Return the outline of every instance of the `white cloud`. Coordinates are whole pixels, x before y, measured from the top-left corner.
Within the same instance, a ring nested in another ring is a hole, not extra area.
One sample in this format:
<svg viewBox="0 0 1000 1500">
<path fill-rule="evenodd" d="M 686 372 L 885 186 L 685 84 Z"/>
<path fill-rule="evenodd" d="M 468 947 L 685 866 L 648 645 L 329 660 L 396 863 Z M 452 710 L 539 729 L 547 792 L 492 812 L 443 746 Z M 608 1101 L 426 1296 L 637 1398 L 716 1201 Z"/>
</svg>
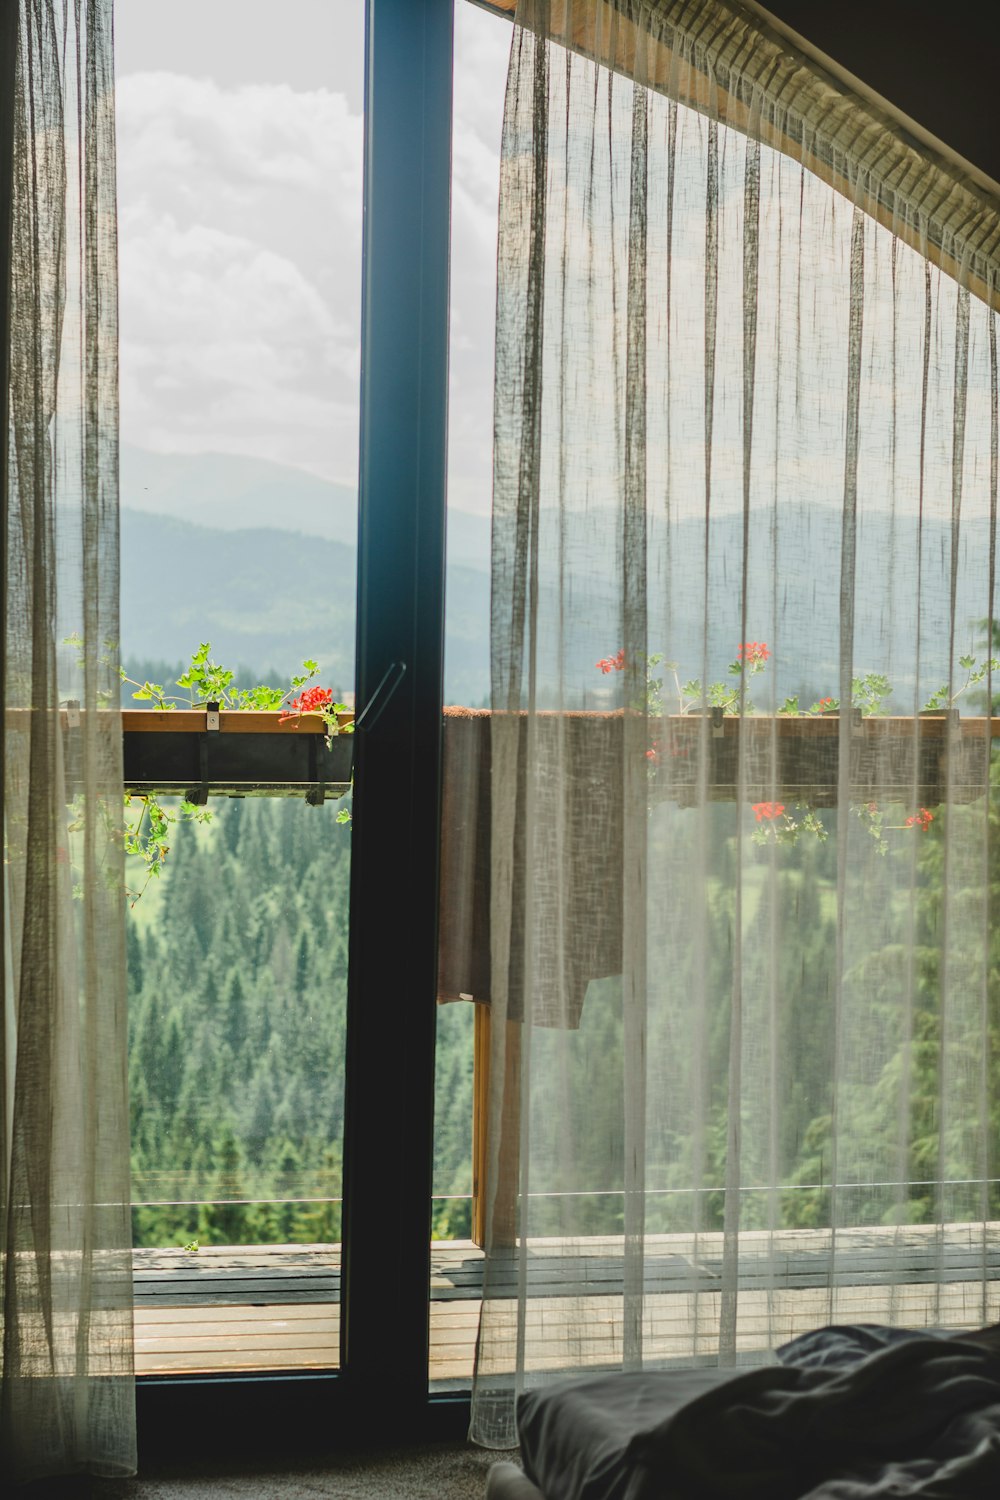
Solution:
<svg viewBox="0 0 1000 1500">
<path fill-rule="evenodd" d="M 357 472 L 363 125 L 353 79 L 337 78 L 338 58 L 330 58 L 330 77 L 338 89 L 297 90 L 281 83 L 255 82 L 240 86 L 166 71 L 126 72 L 117 85 L 120 229 L 122 435 L 131 444 L 176 451 L 222 450 L 275 459 L 353 486 Z M 458 506 L 488 512 L 491 480 L 493 339 L 496 225 L 500 136 L 510 26 L 469 6 L 457 8 L 452 244 L 450 497 Z"/>
<path fill-rule="evenodd" d="M 118 101 L 123 437 L 140 445 L 183 450 L 216 449 L 243 452 L 296 464 L 349 484 L 356 479 L 360 264 L 362 122 L 339 95 L 324 91 L 296 92 L 280 84 L 224 89 L 210 80 L 151 72 L 131 75 L 119 82 Z"/>
<path fill-rule="evenodd" d="M 449 428 L 449 503 L 467 510 L 488 515 L 491 506 L 492 474 L 493 372 L 496 284 L 496 246 L 500 151 L 504 92 L 511 27 L 471 5 L 456 6 L 452 208 L 451 319 L 451 366 Z"/>
</svg>

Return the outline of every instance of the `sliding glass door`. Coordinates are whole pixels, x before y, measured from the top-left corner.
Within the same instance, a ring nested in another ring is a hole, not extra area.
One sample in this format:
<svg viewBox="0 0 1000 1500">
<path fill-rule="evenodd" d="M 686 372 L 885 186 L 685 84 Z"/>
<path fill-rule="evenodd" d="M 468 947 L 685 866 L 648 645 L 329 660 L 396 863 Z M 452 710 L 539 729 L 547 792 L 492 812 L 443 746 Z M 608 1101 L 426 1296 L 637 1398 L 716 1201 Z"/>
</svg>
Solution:
<svg viewBox="0 0 1000 1500">
<path fill-rule="evenodd" d="M 341 822 L 343 782 L 313 776 L 305 797 L 220 797 L 214 780 L 188 790 L 188 808 L 161 801 L 170 826 L 134 865 L 135 905 L 129 914 L 139 1415 L 146 1445 L 174 1431 L 191 1401 L 210 1401 L 223 1443 L 229 1417 L 244 1431 L 259 1400 L 262 1433 L 280 1425 L 307 1438 L 348 1403 L 352 1424 L 392 1387 L 401 1421 L 427 1405 L 426 1298 L 430 1204 L 443 587 L 452 0 L 298 3 L 273 28 L 273 6 L 220 5 L 118 15 L 122 273 L 125 703 L 149 709 L 162 689 L 183 699 L 212 662 L 234 671 L 229 693 L 266 681 L 290 688 L 283 706 L 318 684 L 346 707 L 370 706 L 355 736 L 353 823 Z M 137 802 L 138 842 L 149 841 L 151 811 Z M 260 770 L 258 790 L 274 793 L 279 772 Z"/>
<path fill-rule="evenodd" d="M 281 755 L 288 735 L 309 727 L 293 717 L 281 734 L 238 735 L 247 717 L 223 712 L 219 746 L 230 748 L 228 773 L 176 797 L 143 759 L 152 728 L 188 727 L 185 708 L 263 706 L 259 683 L 275 687 L 267 729 L 305 693 L 353 706 L 363 134 L 363 15 L 360 7 L 291 3 L 277 32 L 265 24 L 268 6 L 217 4 L 119 8 L 116 36 L 120 259 L 123 710 L 148 710 L 127 720 L 129 791 L 128 946 L 137 1369 L 141 1375 L 328 1368 L 338 1365 L 343 1130 L 351 837 L 344 786 L 300 785 Z"/>
</svg>

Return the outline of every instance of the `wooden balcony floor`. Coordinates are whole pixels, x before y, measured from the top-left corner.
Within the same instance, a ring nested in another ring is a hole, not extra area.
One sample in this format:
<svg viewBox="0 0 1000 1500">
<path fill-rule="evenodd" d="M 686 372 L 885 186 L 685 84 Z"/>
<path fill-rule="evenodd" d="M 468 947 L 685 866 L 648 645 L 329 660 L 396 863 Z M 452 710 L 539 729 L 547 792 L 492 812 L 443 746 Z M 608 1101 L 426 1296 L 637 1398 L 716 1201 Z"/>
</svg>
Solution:
<svg viewBox="0 0 1000 1500">
<path fill-rule="evenodd" d="M 340 1246 L 306 1245 L 134 1251 L 136 1359 L 139 1375 L 337 1368 L 339 1346 Z M 897 1322 L 914 1326 L 972 1327 L 1000 1319 L 1000 1225 L 984 1244 L 981 1226 L 952 1226 L 943 1242 L 930 1230 L 908 1228 L 902 1271 L 898 1259 L 898 1230 L 843 1231 L 838 1237 L 837 1278 L 832 1292 L 827 1283 L 828 1234 L 823 1231 L 790 1231 L 775 1237 L 744 1235 L 738 1345 L 745 1353 L 766 1345 L 766 1329 L 777 1327 L 780 1342 L 828 1321 Z M 616 1365 L 622 1354 L 621 1240 L 536 1241 L 531 1250 L 527 1309 L 528 1341 L 533 1367 L 565 1370 Z M 647 1240 L 643 1318 L 645 1350 L 650 1361 L 712 1354 L 720 1306 L 721 1236 L 704 1234 L 696 1245 L 688 1236 L 662 1236 Z M 470 1241 L 432 1244 L 430 1298 L 430 1380 L 438 1387 L 470 1383 L 482 1294 L 484 1256 Z M 501 1366 L 514 1362 L 517 1314 L 516 1262 L 492 1268 L 494 1353 Z M 948 1279 L 944 1286 L 934 1279 L 941 1265 Z M 981 1277 L 986 1270 L 989 1293 L 984 1301 Z"/>
<path fill-rule="evenodd" d="M 276 1369 L 332 1369 L 338 1367 L 340 1322 L 340 1245 L 295 1245 L 250 1247 L 207 1246 L 193 1252 L 176 1249 L 146 1249 L 134 1251 L 136 1373 L 168 1374 Z M 430 1322 L 432 1379 L 467 1384 L 471 1374 L 482 1287 L 482 1252 L 467 1240 L 432 1245 Z"/>
</svg>

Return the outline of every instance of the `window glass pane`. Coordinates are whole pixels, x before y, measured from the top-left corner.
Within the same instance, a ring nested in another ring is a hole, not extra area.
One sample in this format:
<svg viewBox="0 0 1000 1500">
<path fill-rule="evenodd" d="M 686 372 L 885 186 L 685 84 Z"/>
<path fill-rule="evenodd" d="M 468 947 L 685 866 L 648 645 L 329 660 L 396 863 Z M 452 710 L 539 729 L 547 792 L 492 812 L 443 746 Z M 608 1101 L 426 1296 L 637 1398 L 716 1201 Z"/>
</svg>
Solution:
<svg viewBox="0 0 1000 1500">
<path fill-rule="evenodd" d="M 123 5 L 116 15 L 120 233 L 122 608 L 123 707 L 153 708 L 143 685 L 151 681 L 179 699 L 218 697 L 224 685 L 176 686 L 199 647 L 234 676 L 227 691 L 267 683 L 294 695 L 317 684 L 350 705 L 353 688 L 362 160 L 363 4 L 291 0 L 276 28 L 271 0 L 172 0 L 171 6 Z M 350 828 L 337 820 L 349 800 L 320 799 L 305 734 L 235 735 L 224 722 L 218 739 L 230 761 L 219 785 L 268 795 L 211 796 L 190 816 L 167 798 L 161 870 L 130 857 L 129 957 L 137 1366 L 140 1372 L 331 1366 L 338 1361 L 341 1180 Z M 154 826 L 150 807 L 134 800 L 128 812 L 142 843 Z M 300 784 L 297 796 L 272 795 L 284 779 Z"/>
<path fill-rule="evenodd" d="M 452 736 L 469 723 L 457 709 L 485 709 L 489 703 L 490 510 L 491 499 L 497 210 L 503 101 L 511 36 L 511 23 L 469 4 L 456 5 L 452 220 L 448 505 L 448 551 L 445 662 L 445 773 L 443 826 L 446 832 L 460 789 L 447 779 Z M 479 1053 L 484 1045 L 486 1020 L 483 1010 L 448 984 L 462 937 L 460 924 L 444 919 L 442 934 L 441 998 L 455 1003 L 440 1004 L 438 1012 L 429 1376 L 433 1388 L 469 1385 L 479 1307 L 482 1256 L 477 1240 L 474 1155 L 482 1145 Z M 452 828 L 444 853 L 446 888 L 453 871 L 455 891 L 461 885 L 456 864 L 473 853 Z"/>
</svg>

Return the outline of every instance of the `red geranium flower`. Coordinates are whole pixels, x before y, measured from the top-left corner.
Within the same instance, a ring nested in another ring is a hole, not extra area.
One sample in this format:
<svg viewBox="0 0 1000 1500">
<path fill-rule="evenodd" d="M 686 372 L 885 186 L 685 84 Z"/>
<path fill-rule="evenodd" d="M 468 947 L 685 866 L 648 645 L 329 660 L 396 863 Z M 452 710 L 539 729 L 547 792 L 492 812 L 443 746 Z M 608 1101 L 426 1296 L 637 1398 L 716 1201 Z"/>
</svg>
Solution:
<svg viewBox="0 0 1000 1500">
<path fill-rule="evenodd" d="M 770 802 L 762 802 L 751 806 L 757 822 L 777 819 L 785 813 L 785 804 Z"/>
<path fill-rule="evenodd" d="M 748 664 L 767 661 L 771 654 L 766 643 L 754 642 L 745 642 L 738 647 L 737 658 L 741 663 Z"/>
<path fill-rule="evenodd" d="M 597 662 L 596 666 L 603 674 L 607 675 L 614 671 L 622 671 L 625 667 L 625 654 L 624 649 L 621 649 L 616 656 L 602 659 Z"/>
<path fill-rule="evenodd" d="M 281 720 L 307 713 L 321 713 L 329 709 L 333 703 L 333 689 L 314 686 L 302 691 L 281 714 Z"/>
<path fill-rule="evenodd" d="M 905 820 L 905 827 L 917 827 L 922 831 L 926 831 L 932 821 L 934 816 L 932 812 L 925 807 L 921 807 L 918 813 L 910 816 Z"/>
</svg>

